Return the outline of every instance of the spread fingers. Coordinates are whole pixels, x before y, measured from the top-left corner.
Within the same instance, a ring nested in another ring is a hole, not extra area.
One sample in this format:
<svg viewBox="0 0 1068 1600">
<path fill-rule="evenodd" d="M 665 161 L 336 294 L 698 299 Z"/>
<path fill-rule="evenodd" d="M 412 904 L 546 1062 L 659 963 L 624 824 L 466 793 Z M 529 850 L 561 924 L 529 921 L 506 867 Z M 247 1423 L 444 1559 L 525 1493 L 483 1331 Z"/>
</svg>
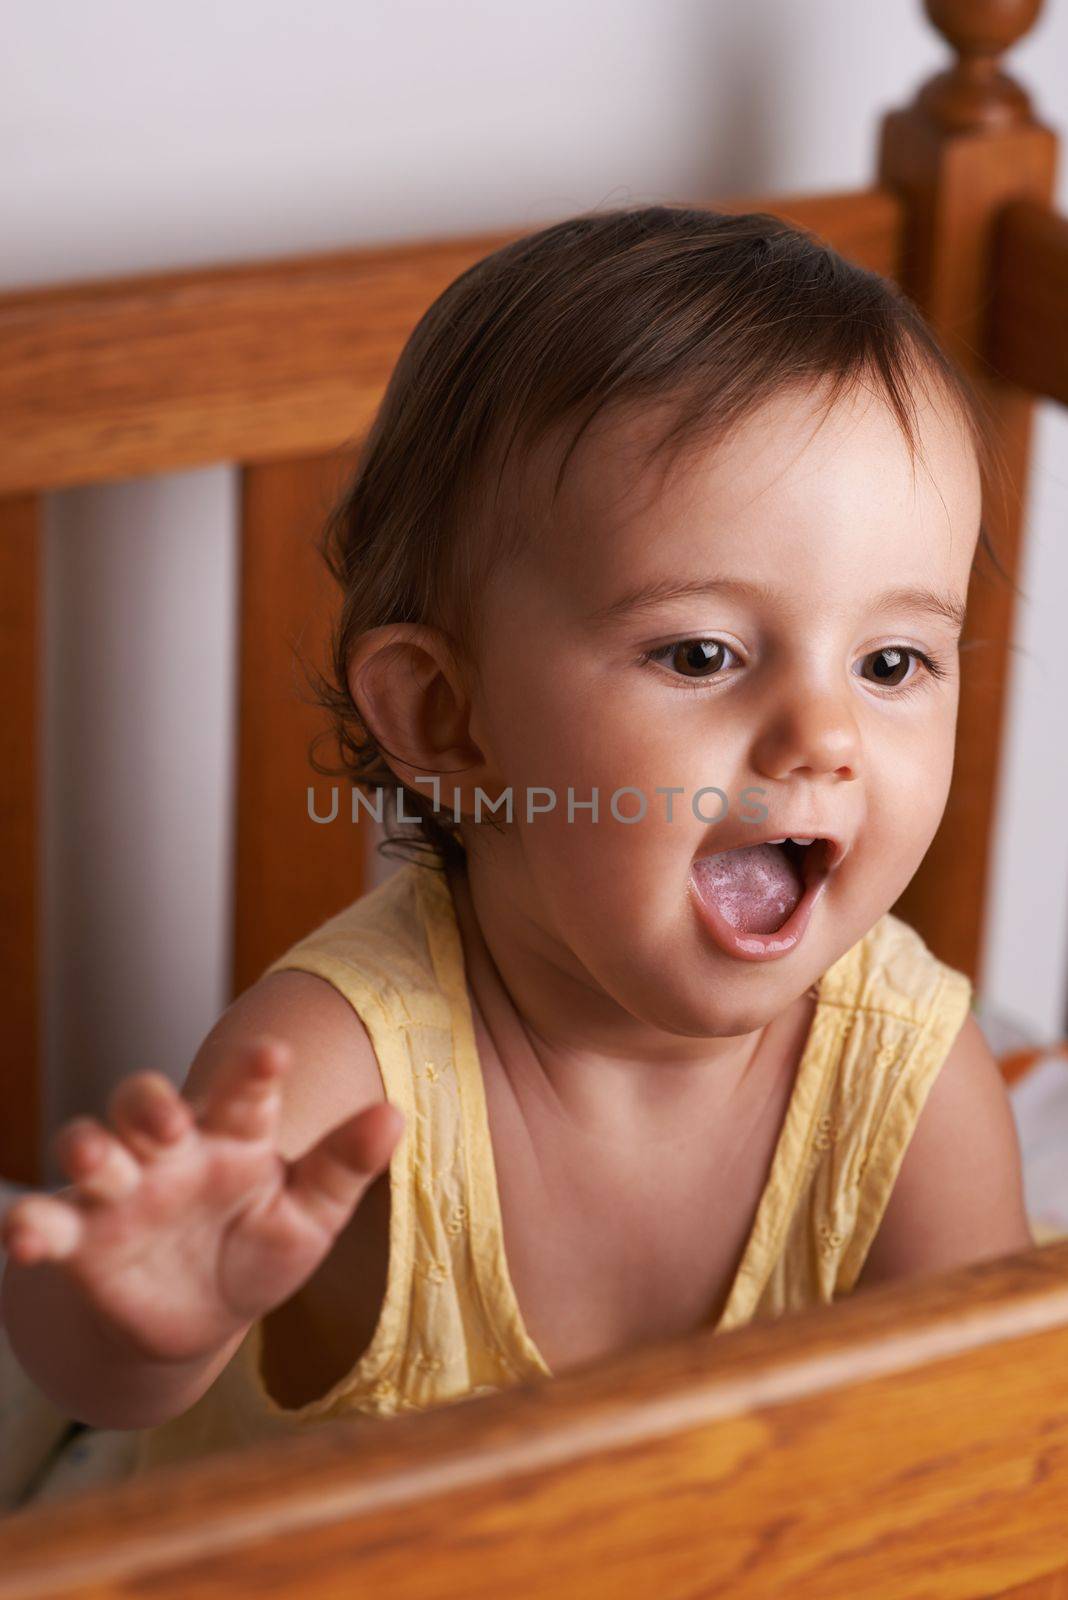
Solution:
<svg viewBox="0 0 1068 1600">
<path fill-rule="evenodd" d="M 54 1138 L 53 1149 L 62 1169 L 84 1195 L 106 1201 L 122 1199 L 134 1191 L 141 1181 L 141 1166 L 135 1156 L 120 1140 L 94 1118 L 79 1115 L 62 1126 Z"/>
</svg>

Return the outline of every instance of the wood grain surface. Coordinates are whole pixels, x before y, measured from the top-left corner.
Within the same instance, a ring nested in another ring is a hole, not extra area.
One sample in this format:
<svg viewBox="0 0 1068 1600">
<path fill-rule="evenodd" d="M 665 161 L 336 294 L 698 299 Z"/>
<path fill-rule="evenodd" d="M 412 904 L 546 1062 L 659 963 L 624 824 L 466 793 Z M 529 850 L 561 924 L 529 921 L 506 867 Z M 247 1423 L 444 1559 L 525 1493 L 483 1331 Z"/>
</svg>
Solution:
<svg viewBox="0 0 1068 1600">
<path fill-rule="evenodd" d="M 800 1597 L 824 1600 L 955 1600 L 1001 1593 L 1068 1568 L 1068 1240 L 1009 1257 L 856 1294 L 836 1304 L 718 1334 L 709 1332 L 632 1351 L 587 1369 L 397 1419 L 338 1419 L 294 1438 L 157 1471 L 128 1484 L 0 1521 L 0 1600 L 152 1596 L 154 1600 L 223 1600 L 277 1593 L 313 1600 L 367 1594 L 398 1600 L 530 1600 L 564 1596 L 585 1600 Z"/>
</svg>

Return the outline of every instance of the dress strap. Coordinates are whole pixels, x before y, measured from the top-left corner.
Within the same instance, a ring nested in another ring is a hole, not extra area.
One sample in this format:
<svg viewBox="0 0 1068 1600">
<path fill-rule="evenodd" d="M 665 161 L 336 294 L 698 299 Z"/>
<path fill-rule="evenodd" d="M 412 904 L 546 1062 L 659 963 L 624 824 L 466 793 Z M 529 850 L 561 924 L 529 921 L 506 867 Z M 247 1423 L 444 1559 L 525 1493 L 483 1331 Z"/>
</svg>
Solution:
<svg viewBox="0 0 1068 1600">
<path fill-rule="evenodd" d="M 448 879 L 444 873 L 421 877 L 419 885 L 431 955 L 440 988 L 449 1005 L 452 1021 L 452 1055 L 461 1108 L 461 1128 L 468 1208 L 465 1224 L 470 1240 L 473 1277 L 487 1328 L 494 1341 L 499 1363 L 511 1379 L 550 1375 L 549 1366 L 525 1327 L 507 1262 L 495 1164 L 482 1071 L 478 1054 L 459 927 Z"/>
</svg>

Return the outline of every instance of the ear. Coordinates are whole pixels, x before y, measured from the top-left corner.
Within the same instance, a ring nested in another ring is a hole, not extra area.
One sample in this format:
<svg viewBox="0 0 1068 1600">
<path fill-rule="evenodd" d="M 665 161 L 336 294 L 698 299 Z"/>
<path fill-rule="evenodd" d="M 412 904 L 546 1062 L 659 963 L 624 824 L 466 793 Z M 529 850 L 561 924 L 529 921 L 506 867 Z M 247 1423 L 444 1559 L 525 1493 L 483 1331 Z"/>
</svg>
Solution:
<svg viewBox="0 0 1068 1600">
<path fill-rule="evenodd" d="M 485 787 L 490 774 L 485 758 L 470 732 L 471 707 L 466 678 L 449 640 L 439 629 L 417 624 L 388 624 L 362 633 L 350 657 L 347 678 L 350 694 L 368 728 L 373 733 L 392 772 L 415 793 L 433 799 L 433 785 L 415 778 L 441 777 L 441 807 L 452 809 L 454 786 L 459 792 L 462 813 L 473 812 L 474 788 L 480 784 Z"/>
</svg>

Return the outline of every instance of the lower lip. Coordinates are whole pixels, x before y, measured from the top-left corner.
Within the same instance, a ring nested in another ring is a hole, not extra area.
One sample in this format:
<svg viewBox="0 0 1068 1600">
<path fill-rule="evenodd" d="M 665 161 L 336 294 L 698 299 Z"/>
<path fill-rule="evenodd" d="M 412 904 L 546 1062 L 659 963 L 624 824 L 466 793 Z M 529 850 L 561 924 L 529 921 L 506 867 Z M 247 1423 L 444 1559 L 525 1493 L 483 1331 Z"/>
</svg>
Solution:
<svg viewBox="0 0 1068 1600">
<path fill-rule="evenodd" d="M 751 961 L 777 960 L 799 946 L 807 927 L 814 908 L 822 895 L 830 875 L 826 870 L 818 877 L 806 885 L 801 898 L 785 923 L 772 933 L 762 934 L 737 930 L 726 921 L 715 906 L 704 899 L 692 876 L 689 884 L 690 892 L 702 921 L 717 945 L 728 955 Z"/>
</svg>

